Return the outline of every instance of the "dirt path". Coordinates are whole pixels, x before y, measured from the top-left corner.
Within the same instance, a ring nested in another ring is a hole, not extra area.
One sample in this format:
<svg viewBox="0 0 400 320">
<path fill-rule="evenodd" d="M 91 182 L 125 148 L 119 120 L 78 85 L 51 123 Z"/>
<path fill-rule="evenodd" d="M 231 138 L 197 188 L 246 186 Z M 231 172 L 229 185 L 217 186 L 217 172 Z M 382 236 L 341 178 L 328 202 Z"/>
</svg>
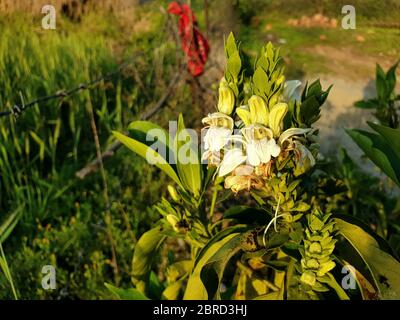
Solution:
<svg viewBox="0 0 400 320">
<path fill-rule="evenodd" d="M 349 47 L 337 47 L 322 45 L 317 45 L 311 48 L 304 49 L 304 51 L 314 55 L 316 59 L 322 58 L 327 62 L 326 66 L 330 74 L 337 75 L 343 78 L 356 79 L 364 79 L 374 77 L 376 64 L 378 61 L 385 71 L 396 62 L 394 59 L 378 55 L 373 56 L 356 52 L 356 43 L 354 49 Z"/>
<path fill-rule="evenodd" d="M 357 128 L 370 130 L 365 121 L 374 121 L 375 119 L 370 110 L 362 110 L 354 107 L 354 102 L 363 99 L 373 98 L 376 94 L 374 78 L 376 63 L 378 61 L 386 71 L 394 62 L 386 59 L 364 55 L 356 54 L 348 48 L 344 49 L 340 49 L 326 46 L 317 46 L 311 50 L 317 55 L 321 56 L 332 62 L 329 66 L 330 71 L 326 74 L 310 74 L 305 76 L 306 79 L 313 79 L 320 78 L 324 89 L 333 84 L 328 100 L 322 111 L 320 120 L 318 121 L 317 126 L 320 130 L 321 150 L 323 154 L 328 155 L 337 153 L 338 148 L 343 147 L 365 168 L 369 168 L 373 167 L 369 161 L 361 158 L 362 152 L 346 133 L 344 129 Z M 399 83 L 396 89 L 400 89 Z"/>
<path fill-rule="evenodd" d="M 345 130 L 355 128 L 368 129 L 366 122 L 374 120 L 371 111 L 358 109 L 353 106 L 354 102 L 366 98 L 372 98 L 375 94 L 374 84 L 372 79 L 368 80 L 362 79 L 357 80 L 353 79 L 345 79 L 338 75 L 321 75 L 321 83 L 324 89 L 332 84 L 334 85 L 331 91 L 327 102 L 323 107 L 320 118 L 316 125 L 320 130 L 320 136 L 321 152 L 325 155 L 330 155 L 337 154 L 338 149 L 342 147 L 346 149 L 353 158 L 360 159 L 362 153 L 356 145 L 347 134 Z"/>
</svg>

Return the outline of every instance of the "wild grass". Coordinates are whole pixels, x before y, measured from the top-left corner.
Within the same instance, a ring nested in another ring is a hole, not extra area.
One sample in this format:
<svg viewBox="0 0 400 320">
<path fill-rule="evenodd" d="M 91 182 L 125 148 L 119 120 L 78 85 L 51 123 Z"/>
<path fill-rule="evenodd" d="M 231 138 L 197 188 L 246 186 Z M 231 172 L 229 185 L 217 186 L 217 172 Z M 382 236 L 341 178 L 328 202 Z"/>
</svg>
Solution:
<svg viewBox="0 0 400 320">
<path fill-rule="evenodd" d="M 55 93 L 60 90 L 73 88 L 115 70 L 124 60 L 133 60 L 123 71 L 98 86 L 61 100 L 48 101 L 25 111 L 19 118 L 9 117 L 0 118 L 0 227 L 17 209 L 22 215 L 12 235 L 3 244 L 10 272 L 0 273 L 0 298 L 14 298 L 14 292 L 22 298 L 101 298 L 105 293 L 104 281 L 126 284 L 130 282 L 130 261 L 136 236 L 154 220 L 156 215 L 151 206 L 163 192 L 164 179 L 159 172 L 148 168 L 142 160 L 126 155 L 124 151 L 106 163 L 107 181 L 110 186 L 110 217 L 104 215 L 106 204 L 103 195 L 103 183 L 98 172 L 82 181 L 75 177 L 76 172 L 97 156 L 87 105 L 92 104 L 100 146 L 104 150 L 111 141 L 111 130 L 122 129 L 148 106 L 156 102 L 163 93 L 170 77 L 176 70 L 175 47 L 164 41 L 166 35 L 156 30 L 162 29 L 163 18 L 157 12 L 140 37 L 127 31 L 133 29 L 136 20 L 124 20 L 122 25 L 115 16 L 105 12 L 104 15 L 89 15 L 78 25 L 64 19 L 60 20 L 56 31 L 42 31 L 36 19 L 26 15 L 0 16 L 0 110 L 4 112 L 16 104 L 21 105 L 37 98 Z M 59 290 L 48 292 L 40 288 L 41 266 L 52 263 L 57 269 Z M 174 92 L 181 101 L 188 92 L 183 89 Z M 118 270 L 113 270 L 112 251 L 116 253 Z M 114 242 L 110 246 L 110 234 Z M 8 275 L 12 275 L 12 287 Z M 164 114 L 160 118 L 170 118 Z M 147 189 L 152 182 L 152 190 Z"/>
</svg>

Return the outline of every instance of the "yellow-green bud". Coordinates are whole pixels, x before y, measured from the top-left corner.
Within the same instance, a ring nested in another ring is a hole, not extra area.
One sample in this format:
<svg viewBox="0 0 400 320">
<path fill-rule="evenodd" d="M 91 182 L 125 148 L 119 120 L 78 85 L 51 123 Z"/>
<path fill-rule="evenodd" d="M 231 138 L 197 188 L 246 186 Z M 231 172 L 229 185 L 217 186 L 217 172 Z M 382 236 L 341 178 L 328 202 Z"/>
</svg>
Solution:
<svg viewBox="0 0 400 320">
<path fill-rule="evenodd" d="M 218 111 L 223 113 L 229 115 L 233 112 L 235 102 L 235 98 L 234 93 L 230 87 L 228 85 L 225 79 L 222 79 L 220 83 L 219 90 Z"/>
<path fill-rule="evenodd" d="M 168 222 L 173 228 L 176 232 L 180 232 L 179 231 L 177 227 L 177 223 L 179 222 L 179 219 L 175 216 L 172 214 L 168 214 L 166 217 L 166 218 Z"/>
<path fill-rule="evenodd" d="M 174 187 L 172 185 L 168 185 L 167 188 L 168 191 L 171 197 L 175 202 L 179 202 L 181 199 L 181 198 Z"/>
<path fill-rule="evenodd" d="M 250 111 L 250 118 L 252 123 L 254 124 L 256 123 L 264 125 L 268 125 L 269 117 L 269 112 L 267 108 L 266 104 L 262 98 L 256 95 L 253 95 L 248 101 L 248 103 Z"/>
<path fill-rule="evenodd" d="M 306 260 L 306 267 L 310 269 L 318 269 L 320 265 L 318 261 L 315 259 L 308 259 L 310 260 Z"/>
<path fill-rule="evenodd" d="M 322 248 L 319 242 L 315 242 L 311 243 L 311 244 L 309 248 L 309 252 L 312 253 L 318 253 L 318 254 L 322 252 Z"/>
<path fill-rule="evenodd" d="M 324 275 L 333 269 L 335 266 L 336 265 L 334 261 L 329 261 L 322 264 L 321 264 L 320 268 L 317 273 L 318 276 L 322 276 Z"/>
<path fill-rule="evenodd" d="M 305 271 L 301 276 L 300 281 L 312 287 L 316 284 L 316 275 L 311 271 Z"/>
</svg>

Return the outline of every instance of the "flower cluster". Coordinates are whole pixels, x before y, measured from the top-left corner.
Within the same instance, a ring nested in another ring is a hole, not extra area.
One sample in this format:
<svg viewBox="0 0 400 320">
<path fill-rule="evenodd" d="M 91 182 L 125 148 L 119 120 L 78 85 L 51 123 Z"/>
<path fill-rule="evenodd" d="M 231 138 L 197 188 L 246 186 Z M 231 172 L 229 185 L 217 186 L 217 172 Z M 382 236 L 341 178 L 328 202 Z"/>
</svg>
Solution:
<svg viewBox="0 0 400 320">
<path fill-rule="evenodd" d="M 219 89 L 218 111 L 209 115 L 203 119 L 207 131 L 204 138 L 205 151 L 202 158 L 207 160 L 210 166 L 216 166 L 219 177 L 224 177 L 226 187 L 236 193 L 242 190 L 263 189 L 267 181 L 285 168 L 289 168 L 296 177 L 311 168 L 315 163 L 315 156 L 309 147 L 312 143 L 312 136 L 316 130 L 304 125 L 298 127 L 296 122 L 292 121 L 295 106 L 299 99 L 296 95 L 296 89 L 301 85 L 300 81 L 286 81 L 283 72 L 283 61 L 279 54 L 279 50 L 274 48 L 270 42 L 262 50 L 252 77 L 248 79 L 240 75 L 241 63 L 236 44 L 231 34 L 227 41 L 226 47 L 228 61 L 225 75 L 220 82 Z M 240 90 L 241 86 L 249 90 Z"/>
<path fill-rule="evenodd" d="M 300 270 L 301 274 L 300 281 L 307 291 L 311 290 L 321 292 L 327 291 L 330 289 L 323 283 L 329 283 L 331 280 L 329 276 L 329 273 L 335 266 L 332 255 L 337 240 L 333 239 L 334 228 L 334 224 L 333 220 L 329 220 L 330 216 L 328 213 L 324 215 L 318 212 L 308 215 L 308 227 L 306 230 L 306 239 L 304 239 L 304 250 L 299 251 L 302 256 Z"/>
</svg>

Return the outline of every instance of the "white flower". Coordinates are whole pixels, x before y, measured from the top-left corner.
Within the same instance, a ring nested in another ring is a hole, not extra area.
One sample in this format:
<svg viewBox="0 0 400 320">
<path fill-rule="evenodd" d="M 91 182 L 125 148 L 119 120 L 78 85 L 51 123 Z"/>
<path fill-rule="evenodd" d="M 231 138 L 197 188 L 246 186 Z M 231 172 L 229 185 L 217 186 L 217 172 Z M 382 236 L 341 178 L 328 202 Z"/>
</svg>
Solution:
<svg viewBox="0 0 400 320">
<path fill-rule="evenodd" d="M 245 147 L 246 155 L 241 148 L 233 148 L 226 153 L 219 169 L 219 176 L 223 176 L 230 173 L 237 167 L 246 161 L 252 166 L 255 167 L 261 164 L 267 163 L 272 159 L 270 158 L 279 156 L 281 150 L 273 138 L 273 134 L 271 130 L 263 126 L 257 125 L 251 125 L 242 129 L 243 137 L 236 135 L 230 137 L 230 140 L 240 142 Z"/>
<path fill-rule="evenodd" d="M 269 139 L 265 138 L 258 141 L 253 140 L 247 144 L 247 154 L 248 160 L 250 165 L 254 166 L 258 166 L 262 163 L 268 163 L 271 159 L 271 157 L 275 157 L 279 156 L 281 148 L 278 146 L 273 138 Z"/>
<path fill-rule="evenodd" d="M 207 124 L 207 132 L 204 138 L 205 146 L 206 150 L 214 151 L 218 151 L 223 148 L 226 143 L 226 138 L 231 134 L 233 130 L 234 122 L 232 118 L 225 114 L 220 112 L 217 112 L 210 114 L 202 120 L 203 124 Z"/>
<path fill-rule="evenodd" d="M 226 139 L 231 135 L 232 131 L 232 130 L 228 129 L 228 128 L 211 126 L 207 131 L 207 132 L 204 138 L 204 146 L 205 150 L 209 150 L 212 152 L 216 152 L 221 150 L 226 144 L 228 140 Z"/>
<path fill-rule="evenodd" d="M 292 137 L 306 134 L 314 130 L 310 128 L 290 128 L 283 132 L 280 136 L 277 144 L 273 136 L 272 130 L 260 125 L 251 125 L 241 129 L 242 135 L 233 135 L 228 138 L 229 140 L 239 142 L 244 146 L 245 151 L 237 147 L 230 150 L 226 153 L 219 167 L 219 176 L 224 176 L 230 173 L 241 164 L 247 161 L 249 165 L 256 167 L 262 164 L 268 163 L 272 157 L 278 157 L 286 141 L 292 141 Z M 302 153 L 309 161 L 312 167 L 315 163 L 312 157 L 311 153 L 306 153 L 306 150 L 301 149 Z"/>
<path fill-rule="evenodd" d="M 234 123 L 232 118 L 225 114 L 220 112 L 217 112 L 210 114 L 202 120 L 203 123 L 208 125 L 206 133 L 204 137 L 204 147 L 205 151 L 202 156 L 202 160 L 208 160 L 210 164 L 218 165 L 220 161 L 220 156 L 219 151 L 224 148 L 228 141 L 228 137 L 232 134 Z"/>
</svg>

